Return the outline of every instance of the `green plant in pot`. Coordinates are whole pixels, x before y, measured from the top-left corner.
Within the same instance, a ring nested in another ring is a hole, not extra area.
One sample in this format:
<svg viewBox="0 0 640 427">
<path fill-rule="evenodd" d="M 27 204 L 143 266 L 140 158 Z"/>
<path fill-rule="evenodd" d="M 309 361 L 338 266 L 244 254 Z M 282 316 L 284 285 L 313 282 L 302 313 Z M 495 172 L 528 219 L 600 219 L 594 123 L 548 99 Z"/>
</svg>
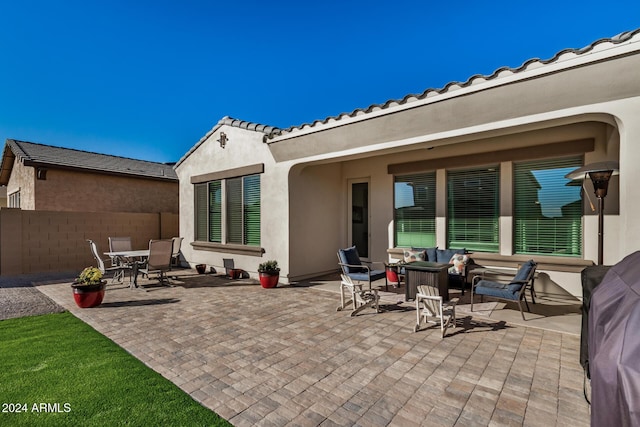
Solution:
<svg viewBox="0 0 640 427">
<path fill-rule="evenodd" d="M 79 307 L 84 308 L 94 307 L 101 304 L 104 297 L 106 282 L 103 278 L 103 274 L 98 268 L 92 267 L 86 267 L 80 274 L 71 286 L 73 289 L 74 300 Z"/>
<path fill-rule="evenodd" d="M 276 260 L 270 260 L 260 264 L 258 268 L 259 278 L 262 288 L 272 288 L 277 286 L 279 278 L 280 269 Z"/>
</svg>

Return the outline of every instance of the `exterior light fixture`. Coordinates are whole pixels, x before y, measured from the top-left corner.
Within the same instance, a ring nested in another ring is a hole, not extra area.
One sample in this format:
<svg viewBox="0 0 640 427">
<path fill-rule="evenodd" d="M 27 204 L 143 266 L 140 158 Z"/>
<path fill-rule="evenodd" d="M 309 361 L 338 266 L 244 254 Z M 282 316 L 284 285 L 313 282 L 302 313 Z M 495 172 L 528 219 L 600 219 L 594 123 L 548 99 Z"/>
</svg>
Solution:
<svg viewBox="0 0 640 427">
<path fill-rule="evenodd" d="M 217 140 L 220 144 L 221 148 L 223 148 L 224 149 L 228 140 L 227 135 L 223 132 L 220 133 L 220 138 Z"/>
<path fill-rule="evenodd" d="M 587 176 L 591 179 L 596 197 L 598 200 L 598 265 L 603 265 L 603 235 L 604 219 L 603 215 L 604 203 L 604 198 L 607 194 L 608 186 L 611 176 L 619 174 L 619 163 L 615 161 L 605 161 L 586 165 L 569 173 L 564 177 L 573 180 L 586 180 Z"/>
</svg>

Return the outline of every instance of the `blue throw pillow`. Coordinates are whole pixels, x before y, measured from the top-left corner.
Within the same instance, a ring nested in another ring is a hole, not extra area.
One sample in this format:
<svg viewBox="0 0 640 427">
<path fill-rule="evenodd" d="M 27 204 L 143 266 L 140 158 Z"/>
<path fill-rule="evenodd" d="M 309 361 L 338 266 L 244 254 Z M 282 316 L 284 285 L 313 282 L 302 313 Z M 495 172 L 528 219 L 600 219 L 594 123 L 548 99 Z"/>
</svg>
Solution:
<svg viewBox="0 0 640 427">
<path fill-rule="evenodd" d="M 436 254 L 436 262 L 441 263 L 449 263 L 454 254 L 464 254 L 466 253 L 466 249 L 437 249 Z"/>
</svg>

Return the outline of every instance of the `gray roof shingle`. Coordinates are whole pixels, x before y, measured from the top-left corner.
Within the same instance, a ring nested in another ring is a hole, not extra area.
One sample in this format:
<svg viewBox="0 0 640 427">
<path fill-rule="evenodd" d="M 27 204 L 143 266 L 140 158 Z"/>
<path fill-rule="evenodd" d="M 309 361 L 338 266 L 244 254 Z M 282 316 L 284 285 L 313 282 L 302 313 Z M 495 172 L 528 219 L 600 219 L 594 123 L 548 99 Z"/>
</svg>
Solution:
<svg viewBox="0 0 640 427">
<path fill-rule="evenodd" d="M 129 175 L 148 178 L 174 181 L 178 179 L 172 164 L 161 163 L 134 159 L 79 150 L 53 146 L 11 139 L 7 139 L 6 143 L 11 149 L 15 156 L 22 160 L 26 165 L 54 167 L 72 169 L 79 169 L 101 173 Z"/>
</svg>

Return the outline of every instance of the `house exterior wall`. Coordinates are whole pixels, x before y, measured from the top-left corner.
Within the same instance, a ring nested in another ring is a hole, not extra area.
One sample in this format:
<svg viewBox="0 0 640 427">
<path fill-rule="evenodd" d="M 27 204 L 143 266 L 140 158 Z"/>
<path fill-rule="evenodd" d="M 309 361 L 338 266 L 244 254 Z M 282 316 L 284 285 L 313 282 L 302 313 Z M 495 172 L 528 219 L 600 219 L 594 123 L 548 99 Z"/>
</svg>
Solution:
<svg viewBox="0 0 640 427">
<path fill-rule="evenodd" d="M 222 126 L 210 134 L 176 169 L 180 182 L 180 210 L 185 213 L 180 218 L 180 234 L 184 237 L 183 252 L 186 260 L 192 265 L 203 263 L 218 269 L 222 269 L 224 258 L 232 258 L 236 267 L 244 270 L 256 277 L 258 265 L 266 260 L 277 260 L 282 270 L 282 275 L 285 281 L 289 266 L 288 249 L 289 235 L 288 221 L 289 215 L 288 176 L 290 164 L 276 164 L 262 138 L 264 134 L 230 126 Z M 223 171 L 254 164 L 264 164 L 264 171 L 261 175 L 261 253 L 251 253 L 230 245 L 213 248 L 195 244 L 194 203 L 194 187 L 191 177 Z M 227 135 L 228 141 L 223 149 L 218 142 L 221 131 Z"/>
<path fill-rule="evenodd" d="M 31 167 L 26 167 L 16 158 L 14 161 L 12 172 L 7 187 L 7 195 L 9 196 L 18 191 L 20 192 L 20 208 L 31 210 L 35 209 L 35 182 L 34 169 Z"/>
<path fill-rule="evenodd" d="M 128 212 L 165 212 L 178 213 L 178 183 L 164 181 L 68 170 L 54 169 L 48 169 L 45 180 L 35 179 L 35 210 L 63 211 Z M 24 169 L 33 170 L 32 166 Z"/>
<path fill-rule="evenodd" d="M 481 166 L 483 160 L 474 163 L 474 157 L 482 159 L 484 154 L 492 154 L 507 147 L 514 149 L 531 147 L 533 154 L 552 144 L 564 141 L 593 139 L 594 152 L 585 154 L 587 163 L 598 160 L 598 156 L 608 152 L 617 156 L 618 136 L 606 134 L 610 124 L 598 122 L 586 122 L 496 137 L 466 142 L 431 150 L 421 149 L 410 151 L 390 152 L 366 158 L 295 166 L 303 172 L 290 174 L 291 199 L 291 235 L 306 238 L 291 241 L 291 279 L 311 277 L 336 269 L 336 248 L 351 246 L 346 230 L 348 219 L 347 183 L 354 179 L 367 179 L 370 184 L 371 226 L 370 245 L 371 261 L 388 261 L 387 249 L 394 247 L 393 224 L 394 174 L 388 172 L 389 166 L 408 164 L 424 161 L 435 164 L 434 169 L 437 174 L 438 196 L 436 204 L 437 246 L 446 248 L 446 173 L 452 158 L 466 156 L 469 162 L 465 167 Z M 501 165 L 501 206 L 500 254 L 507 256 L 513 254 L 512 235 L 513 196 L 512 161 L 503 161 Z M 548 271 L 539 282 L 540 289 L 580 296 L 582 291 L 579 274 L 556 271 Z M 597 234 L 597 216 L 585 203 L 584 259 L 595 259 L 597 254 Z M 612 180 L 606 207 L 611 214 L 606 216 L 607 235 L 616 243 L 619 206 L 617 181 Z M 619 256 L 617 245 L 606 248 L 608 258 Z M 312 245 L 314 257 L 307 256 Z"/>
<path fill-rule="evenodd" d="M 215 132 L 180 164 L 182 234 L 193 233 L 193 192 L 188 180 L 191 176 L 256 163 L 264 163 L 262 225 L 266 259 L 277 256 L 282 266 L 281 277 L 289 281 L 337 270 L 335 251 L 352 243 L 347 235 L 349 212 L 349 181 L 362 178 L 370 184 L 371 260 L 388 260 L 388 249 L 393 246 L 393 174 L 434 170 L 437 176 L 436 229 L 438 247 L 446 247 L 446 177 L 449 170 L 499 162 L 501 167 L 500 186 L 500 239 L 498 256 L 509 257 L 513 252 L 513 162 L 548 157 L 564 150 L 583 156 L 585 164 L 606 160 L 620 160 L 620 176 L 612 179 L 605 203 L 604 263 L 613 264 L 640 247 L 640 228 L 633 213 L 639 209 L 637 186 L 640 170 L 635 166 L 640 159 L 640 124 L 637 119 L 640 108 L 640 81 L 635 70 L 640 69 L 640 50 L 637 41 L 620 45 L 597 44 L 588 54 L 568 54 L 549 64 L 536 63 L 518 72 L 506 71 L 491 79 L 475 79 L 471 84 L 447 86 L 447 90 L 379 108 L 286 131 L 261 144 L 262 134 L 227 126 L 223 131 L 246 142 L 244 150 L 221 152 L 215 141 L 218 137 Z M 541 287 L 581 297 L 579 270 L 597 258 L 598 216 L 583 202 L 583 255 L 577 262 L 545 260 L 552 267 L 542 271 Z M 192 252 L 193 260 L 221 263 L 222 253 Z M 266 195 L 279 193 L 281 205 L 275 206 Z M 589 180 L 584 189 L 595 200 Z"/>
<path fill-rule="evenodd" d="M 46 173 L 46 179 L 37 179 L 35 167 L 24 165 L 16 158 L 7 188 L 7 195 L 20 190 L 20 208 L 27 210 L 125 212 L 164 212 L 179 213 L 179 186 L 177 182 L 173 182 L 106 174 L 49 168 Z"/>
</svg>

